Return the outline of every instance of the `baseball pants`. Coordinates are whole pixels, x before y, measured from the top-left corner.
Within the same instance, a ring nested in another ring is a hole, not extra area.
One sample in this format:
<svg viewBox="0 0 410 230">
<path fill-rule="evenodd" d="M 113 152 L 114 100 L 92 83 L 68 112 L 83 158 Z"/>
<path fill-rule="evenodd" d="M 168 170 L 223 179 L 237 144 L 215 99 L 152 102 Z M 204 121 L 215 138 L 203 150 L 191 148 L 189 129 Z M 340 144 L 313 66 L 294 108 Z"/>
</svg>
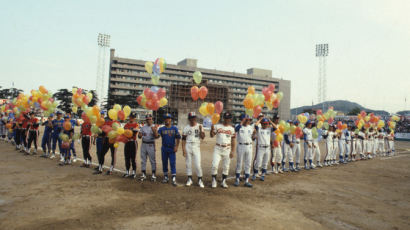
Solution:
<svg viewBox="0 0 410 230">
<path fill-rule="evenodd" d="M 132 164 L 132 168 L 135 172 L 136 170 L 136 155 L 138 146 L 137 142 L 133 140 L 134 141 L 128 141 L 124 146 L 124 155 L 126 170 L 129 171 Z"/>
<path fill-rule="evenodd" d="M 84 160 L 88 160 L 89 162 L 90 164 L 91 162 L 91 156 L 89 150 L 90 152 L 91 141 L 91 137 L 87 135 L 83 135 L 81 140 L 83 153 Z"/>
<path fill-rule="evenodd" d="M 354 159 L 356 155 L 357 151 L 356 149 L 357 141 L 358 140 L 353 140 L 352 143 L 352 152 L 351 150 L 352 159 Z"/>
<path fill-rule="evenodd" d="M 316 162 L 320 162 L 321 160 L 321 154 L 320 150 L 319 145 L 316 141 L 314 144 L 313 142 L 312 149 L 312 161 L 315 157 L 316 158 Z"/>
<path fill-rule="evenodd" d="M 31 130 L 29 131 L 28 142 L 28 149 L 32 148 L 31 147 L 31 145 L 34 141 L 34 146 L 36 151 L 37 149 L 37 131 L 35 130 Z"/>
<path fill-rule="evenodd" d="M 57 142 L 58 144 L 59 151 L 61 151 L 61 144 L 62 142 L 60 138 L 59 137 L 59 133 L 53 133 L 52 136 L 52 149 L 53 153 L 55 153 Z"/>
<path fill-rule="evenodd" d="M 339 157 L 339 159 L 341 159 L 342 160 L 344 156 L 345 150 L 345 144 L 344 142 L 346 141 L 342 140 L 338 140 Z"/>
<path fill-rule="evenodd" d="M 164 145 L 161 149 L 161 154 L 163 170 L 164 175 L 167 175 L 168 173 L 168 161 L 171 169 L 171 175 L 176 175 L 176 154 L 173 147 L 164 147 Z"/>
<path fill-rule="evenodd" d="M 294 145 L 292 149 L 293 155 L 294 156 L 296 160 L 295 159 L 296 164 L 299 164 L 300 162 L 300 156 L 301 150 L 300 143 L 294 143 Z"/>
<path fill-rule="evenodd" d="M 383 140 L 379 140 L 378 145 L 378 151 L 383 154 L 385 151 L 385 145 Z"/>
<path fill-rule="evenodd" d="M 230 159 L 229 155 L 230 155 L 231 148 L 229 147 L 225 147 L 215 146 L 213 154 L 213 157 L 211 171 L 211 175 L 217 175 L 220 161 L 222 161 L 222 174 L 227 176 L 229 173 Z"/>
<path fill-rule="evenodd" d="M 156 165 L 155 148 L 155 144 L 152 144 L 142 143 L 141 147 L 141 151 L 140 155 L 141 159 L 141 169 L 144 173 L 146 171 L 147 159 L 148 156 L 151 164 L 152 173 L 156 171 Z"/>
<path fill-rule="evenodd" d="M 388 141 L 389 145 L 389 151 L 395 151 L 394 142 L 395 141 L 390 140 Z"/>
<path fill-rule="evenodd" d="M 44 133 L 42 139 L 42 141 L 41 146 L 44 152 L 46 153 L 46 152 L 50 153 L 51 151 L 51 133 Z"/>
<path fill-rule="evenodd" d="M 333 153 L 332 154 L 333 148 L 332 143 L 330 142 L 326 142 L 326 152 L 325 159 L 326 161 L 330 161 L 332 157 Z"/>
<path fill-rule="evenodd" d="M 347 142 L 346 140 L 345 147 L 345 158 L 346 160 L 351 153 L 351 142 L 349 139 Z"/>
<path fill-rule="evenodd" d="M 263 173 L 266 172 L 267 168 L 270 158 L 271 154 L 271 150 L 270 146 L 266 147 L 264 147 L 258 146 L 257 149 L 256 157 L 255 159 L 254 172 L 257 173 L 261 167 Z"/>
<path fill-rule="evenodd" d="M 304 144 L 304 159 L 306 163 L 309 160 L 313 160 L 313 152 L 312 147 L 308 147 L 308 143 L 312 146 L 313 143 L 310 141 L 305 141 Z"/>
<path fill-rule="evenodd" d="M 196 175 L 199 177 L 201 177 L 203 176 L 201 164 L 201 160 L 200 143 L 191 143 L 187 142 L 185 146 L 186 152 L 186 160 L 185 158 L 186 166 L 186 170 L 187 176 L 192 176 L 193 172 L 192 167 L 192 161 L 196 171 Z"/>
<path fill-rule="evenodd" d="M 337 142 L 333 142 L 333 147 L 332 156 L 331 160 L 336 160 L 337 158 L 338 147 L 338 143 Z"/>
<path fill-rule="evenodd" d="M 272 163 L 281 163 L 282 159 L 282 155 L 281 148 L 279 147 L 274 147 L 272 151 Z"/>
<path fill-rule="evenodd" d="M 110 144 L 109 142 L 109 138 L 107 137 L 106 136 L 103 140 L 103 144 L 101 156 L 102 164 L 100 165 L 103 165 L 105 160 L 105 156 L 108 151 L 109 150 L 110 150 L 111 156 L 111 166 L 115 166 L 116 160 L 116 147 L 115 149 L 114 144 Z"/>
<path fill-rule="evenodd" d="M 284 144 L 283 147 L 284 145 L 283 149 L 284 149 L 282 162 L 285 163 L 286 161 L 291 162 L 293 162 L 293 153 L 292 149 L 289 144 Z"/>
<path fill-rule="evenodd" d="M 27 133 L 26 129 L 22 129 L 21 132 L 21 136 L 20 134 L 21 140 L 21 142 L 26 149 L 28 145 L 27 140 Z"/>
</svg>

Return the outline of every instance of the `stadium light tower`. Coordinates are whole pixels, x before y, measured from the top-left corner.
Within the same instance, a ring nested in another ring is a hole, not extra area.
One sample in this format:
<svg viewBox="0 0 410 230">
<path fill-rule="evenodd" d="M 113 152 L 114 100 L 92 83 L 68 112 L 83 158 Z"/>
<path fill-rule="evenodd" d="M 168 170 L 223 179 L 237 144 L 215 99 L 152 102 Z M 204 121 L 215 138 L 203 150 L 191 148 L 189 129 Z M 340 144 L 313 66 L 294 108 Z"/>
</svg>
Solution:
<svg viewBox="0 0 410 230">
<path fill-rule="evenodd" d="M 329 51 L 328 44 L 317 44 L 316 47 L 316 58 L 317 56 L 319 60 L 318 81 L 318 103 L 325 102 L 326 100 L 327 95 L 327 90 L 326 69 L 326 59 L 328 55 Z"/>
<path fill-rule="evenodd" d="M 99 32 L 97 41 L 98 45 L 97 69 L 96 86 L 96 92 L 99 99 L 98 103 L 101 106 L 102 103 L 107 96 L 106 90 L 105 87 L 105 81 L 107 80 L 105 74 L 105 67 L 107 48 L 109 48 L 110 44 L 110 35 L 106 34 L 102 34 L 100 33 Z"/>
</svg>

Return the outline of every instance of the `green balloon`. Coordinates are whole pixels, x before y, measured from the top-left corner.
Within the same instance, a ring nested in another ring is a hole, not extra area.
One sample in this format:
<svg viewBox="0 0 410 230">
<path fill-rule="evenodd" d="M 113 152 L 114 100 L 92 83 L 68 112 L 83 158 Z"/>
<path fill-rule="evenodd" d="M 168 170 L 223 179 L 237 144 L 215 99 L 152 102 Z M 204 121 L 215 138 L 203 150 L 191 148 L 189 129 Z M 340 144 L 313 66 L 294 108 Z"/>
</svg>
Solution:
<svg viewBox="0 0 410 230">
<path fill-rule="evenodd" d="M 202 80 L 202 73 L 199 71 L 195 71 L 193 75 L 193 78 L 196 84 L 200 84 Z"/>
</svg>

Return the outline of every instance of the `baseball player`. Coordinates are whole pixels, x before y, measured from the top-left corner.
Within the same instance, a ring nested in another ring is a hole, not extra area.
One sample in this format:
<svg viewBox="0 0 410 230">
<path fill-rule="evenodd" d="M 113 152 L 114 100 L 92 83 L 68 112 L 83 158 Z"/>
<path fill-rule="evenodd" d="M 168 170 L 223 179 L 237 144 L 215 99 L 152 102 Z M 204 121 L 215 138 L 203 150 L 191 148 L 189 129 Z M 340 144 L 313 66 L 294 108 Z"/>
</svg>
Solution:
<svg viewBox="0 0 410 230">
<path fill-rule="evenodd" d="M 43 135 L 41 145 L 42 148 L 44 153 L 43 153 L 42 157 L 48 158 L 51 154 L 51 137 L 53 129 L 52 120 L 53 122 L 53 114 L 50 114 L 48 118 L 42 125 L 45 126 Z"/>
<path fill-rule="evenodd" d="M 313 163 L 313 149 L 312 151 L 313 146 L 313 142 L 312 129 L 311 131 L 312 125 L 312 123 L 309 119 L 306 123 L 306 127 L 303 129 L 304 139 L 304 166 L 305 170 L 314 169 L 315 167 L 315 165 Z M 309 160 L 310 167 L 308 166 L 308 162 Z"/>
<path fill-rule="evenodd" d="M 324 139 L 325 139 L 326 145 L 326 153 L 324 161 L 324 166 L 330 166 L 332 165 L 333 149 L 333 142 L 334 132 L 333 126 L 329 126 L 329 130 L 325 130 L 322 134 Z"/>
<path fill-rule="evenodd" d="M 352 149 L 351 154 L 351 161 L 354 162 L 356 157 L 357 152 L 356 148 L 357 144 L 357 137 L 355 133 L 355 127 L 353 126 L 351 126 L 350 134 L 351 138 L 352 146 L 351 144 Z"/>
<path fill-rule="evenodd" d="M 51 159 L 55 157 L 56 144 L 58 143 L 58 147 L 60 152 L 61 152 L 61 140 L 59 137 L 60 133 L 61 133 L 64 121 L 63 117 L 62 119 L 62 114 L 59 110 L 56 114 L 57 114 L 57 118 L 52 121 L 53 128 L 52 137 L 52 152 Z M 62 154 L 60 154 L 60 161 L 64 161 Z"/>
<path fill-rule="evenodd" d="M 394 138 L 394 131 L 391 131 L 389 135 L 387 136 L 388 142 L 388 151 L 389 149 L 388 154 L 390 156 L 394 156 L 395 154 Z"/>
<path fill-rule="evenodd" d="M 235 127 L 235 131 L 237 138 L 237 159 L 236 174 L 236 178 L 234 186 L 239 186 L 240 182 L 240 175 L 242 171 L 242 165 L 244 165 L 245 178 L 245 182 L 244 187 L 252 187 L 252 183 L 249 183 L 249 178 L 251 169 L 252 159 L 252 136 L 255 135 L 255 130 L 254 125 L 250 125 L 251 119 L 248 115 L 243 114 L 241 117 L 241 123 Z"/>
<path fill-rule="evenodd" d="M 34 141 L 34 149 L 33 154 L 36 154 L 37 152 L 37 140 L 39 133 L 38 129 L 39 125 L 38 120 L 35 116 L 34 112 L 31 112 L 30 114 L 30 118 L 28 122 L 29 136 L 28 134 L 27 154 L 30 154 L 31 149 L 31 145 Z"/>
<path fill-rule="evenodd" d="M 270 120 L 267 118 L 263 118 L 254 123 L 255 131 L 254 136 L 257 140 L 258 145 L 257 146 L 257 150 L 255 158 L 254 172 L 253 173 L 252 180 L 255 180 L 260 168 L 261 168 L 262 174 L 260 178 L 261 181 L 264 181 L 269 161 L 271 158 L 272 134 L 276 129 L 269 126 Z M 280 166 L 281 159 L 279 159 L 278 163 Z"/>
<path fill-rule="evenodd" d="M 99 167 L 95 174 L 101 174 L 103 170 L 104 160 L 105 162 L 105 156 L 108 151 L 110 151 L 111 155 L 111 164 L 109 169 L 106 173 L 106 175 L 112 175 L 115 166 L 116 160 L 116 150 L 118 150 L 114 147 L 114 143 L 110 143 L 109 141 L 109 137 L 107 135 L 103 134 L 102 143 L 101 142 L 98 144 L 102 145 L 100 149 L 102 151 L 96 151 L 100 153 L 99 158 Z M 112 127 L 113 123 L 115 123 L 119 124 L 118 120 L 116 121 L 111 120 L 107 115 L 104 125 L 106 125 Z"/>
<path fill-rule="evenodd" d="M 70 120 L 71 126 L 73 129 L 74 134 L 75 132 L 75 126 L 78 126 L 78 122 L 77 120 L 73 118 L 71 113 L 67 113 L 67 117 L 68 115 Z M 70 155 L 72 152 L 73 158 L 73 162 L 76 162 L 77 160 L 76 155 L 77 157 L 75 147 L 75 145 L 73 141 L 72 144 L 70 146 Z"/>
<path fill-rule="evenodd" d="M 81 140 L 82 148 L 83 152 L 84 162 L 82 166 L 83 167 L 89 168 L 91 164 L 92 160 L 91 156 L 89 150 L 90 152 L 91 143 L 94 142 L 94 136 L 92 136 L 91 129 L 92 126 L 91 125 L 90 121 L 84 121 L 84 122 L 81 126 L 81 130 L 80 132 L 81 136 Z"/>
<path fill-rule="evenodd" d="M 168 183 L 169 179 L 168 174 L 169 170 L 168 169 L 168 160 L 171 168 L 171 180 L 173 186 L 177 186 L 176 175 L 176 152 L 178 151 L 178 147 L 180 142 L 181 136 L 176 126 L 172 125 L 172 115 L 168 113 L 164 115 L 165 120 L 164 121 L 165 125 L 158 130 L 158 135 L 161 136 L 162 140 L 161 155 L 163 168 L 164 178 L 162 183 Z"/>
<path fill-rule="evenodd" d="M 2 113 L 0 113 L 0 140 L 5 141 L 6 141 L 6 129 L 7 117 Z"/>
<path fill-rule="evenodd" d="M 74 127 L 70 127 L 72 128 L 69 130 L 64 129 L 63 128 L 62 133 L 67 135 L 69 137 L 68 144 L 67 146 L 61 146 L 61 151 L 60 155 L 64 156 L 63 157 L 63 161 L 60 162 L 59 165 L 62 166 L 66 165 L 71 164 L 71 156 L 70 147 L 73 142 L 72 138 L 74 133 Z M 67 115 L 65 115 L 64 118 L 64 122 L 70 122 L 70 117 Z"/>
<path fill-rule="evenodd" d="M 351 146 L 352 142 L 351 144 L 352 137 L 351 139 L 351 134 L 348 128 L 344 130 L 343 130 L 345 138 L 345 147 L 344 145 L 345 153 L 344 162 L 345 164 L 351 161 L 349 158 L 349 156 L 351 153 Z"/>
<path fill-rule="evenodd" d="M 205 138 L 205 134 L 203 130 L 203 126 L 197 123 L 196 116 L 195 112 L 190 112 L 188 115 L 189 124 L 183 129 L 182 138 L 182 144 L 183 156 L 185 157 L 186 165 L 186 170 L 188 178 L 187 183 L 186 181 L 186 186 L 190 187 L 193 183 L 192 178 L 192 162 L 193 162 L 196 172 L 198 179 L 198 184 L 200 188 L 204 188 L 204 184 L 202 179 L 203 173 L 202 174 L 201 159 L 200 144 L 200 140 Z"/>
<path fill-rule="evenodd" d="M 293 147 L 292 148 L 293 155 L 295 159 L 296 167 L 295 165 L 295 170 L 296 172 L 300 170 L 300 155 L 301 151 L 300 142 L 300 136 L 299 138 L 296 134 L 292 134 L 291 140 L 292 140 Z M 296 121 L 294 122 L 295 126 L 298 126 L 300 122 Z"/>
<path fill-rule="evenodd" d="M 366 137 L 364 132 L 364 128 L 363 128 L 358 132 L 357 136 L 356 151 L 358 153 L 359 153 L 361 159 L 363 160 L 365 158 L 364 151 L 366 143 L 365 142 Z"/>
<path fill-rule="evenodd" d="M 152 173 L 151 180 L 152 181 L 156 181 L 156 168 L 155 145 L 155 138 L 158 138 L 159 136 L 157 131 L 157 127 L 153 124 L 152 115 L 148 114 L 146 117 L 146 123 L 145 125 L 141 127 L 140 131 L 138 134 L 138 138 L 142 139 L 141 150 L 141 168 L 142 174 L 140 180 L 142 181 L 146 180 L 146 168 L 147 158 L 148 156 L 151 164 Z"/>
<path fill-rule="evenodd" d="M 331 165 L 333 166 L 334 165 L 338 165 L 339 163 L 339 161 L 337 159 L 337 154 L 339 150 L 338 149 L 339 131 L 338 133 L 337 126 L 335 125 L 333 125 L 334 134 L 333 139 L 333 149 L 332 153 L 333 153 Z"/>
<path fill-rule="evenodd" d="M 295 171 L 293 165 L 293 149 L 292 151 L 293 145 L 293 139 L 292 141 L 293 135 L 290 134 L 290 130 L 288 130 L 288 131 L 284 133 L 283 148 L 282 148 L 283 153 L 282 164 L 282 170 L 285 172 L 291 171 Z M 289 171 L 285 166 L 287 160 L 289 165 Z M 293 125 L 293 121 L 291 120 L 286 121 L 291 125 Z"/>
<path fill-rule="evenodd" d="M 136 141 L 136 137 L 139 131 L 139 126 L 137 122 L 135 121 L 136 115 L 135 113 L 131 113 L 129 117 L 129 120 L 127 124 L 125 124 L 124 129 L 127 130 L 131 130 L 133 134 L 124 145 L 124 156 L 126 169 L 126 173 L 122 176 L 125 178 L 136 178 L 136 155 L 138 148 L 138 142 Z M 130 174 L 130 168 L 132 165 L 132 171 Z"/>
<path fill-rule="evenodd" d="M 103 170 L 104 157 L 103 153 L 104 149 L 104 145 L 103 144 L 106 134 L 105 132 L 102 132 L 98 133 L 96 138 L 91 142 L 95 145 L 96 145 L 96 153 L 98 162 L 98 166 L 94 169 L 97 171 L 93 173 L 96 174 L 101 174 Z M 105 114 L 104 111 L 101 111 L 100 113 L 101 117 L 104 117 Z"/>
<path fill-rule="evenodd" d="M 339 156 L 339 162 L 340 164 L 345 163 L 344 155 L 345 151 L 345 145 L 346 141 L 345 138 L 345 134 L 344 130 L 341 130 L 340 134 L 339 132 L 338 135 L 338 140 Z"/>
<path fill-rule="evenodd" d="M 320 162 L 321 158 L 321 154 L 319 144 L 320 139 L 321 141 L 321 134 L 320 136 L 321 130 L 318 130 L 318 132 L 320 132 L 316 138 L 313 138 L 312 142 L 312 163 L 314 158 L 315 159 L 316 157 L 316 165 L 312 164 L 311 163 L 311 168 L 314 167 L 312 168 L 318 167 L 322 168 L 323 166 Z M 313 135 L 311 136 L 313 137 Z"/>
<path fill-rule="evenodd" d="M 235 131 L 231 124 L 232 116 L 230 112 L 225 112 L 223 116 L 223 124 L 217 124 L 211 126 L 210 137 L 216 136 L 216 143 L 213 154 L 213 158 L 211 170 L 212 180 L 212 188 L 216 188 L 217 184 L 216 178 L 220 161 L 222 160 L 222 178 L 221 187 L 228 188 L 228 186 L 226 182 L 229 172 L 230 159 L 233 158 L 236 146 L 235 142 Z"/>
<path fill-rule="evenodd" d="M 28 149 L 27 136 L 29 125 L 28 125 L 30 118 L 26 113 L 23 113 L 21 123 L 21 140 L 22 138 L 23 147 L 21 151 L 22 152 L 28 153 Z"/>
<path fill-rule="evenodd" d="M 385 133 L 383 129 L 381 129 L 377 138 L 378 138 L 378 149 L 379 153 L 383 156 L 385 153 L 385 140 L 384 142 Z"/>
</svg>

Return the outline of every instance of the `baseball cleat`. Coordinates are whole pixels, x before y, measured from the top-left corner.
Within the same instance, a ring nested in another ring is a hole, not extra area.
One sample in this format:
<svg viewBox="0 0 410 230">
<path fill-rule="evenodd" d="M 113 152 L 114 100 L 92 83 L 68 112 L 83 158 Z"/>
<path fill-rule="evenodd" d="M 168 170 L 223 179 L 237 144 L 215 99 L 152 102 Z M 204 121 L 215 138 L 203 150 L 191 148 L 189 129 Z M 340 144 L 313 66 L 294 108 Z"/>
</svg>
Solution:
<svg viewBox="0 0 410 230">
<path fill-rule="evenodd" d="M 121 177 L 126 178 L 130 177 L 129 173 L 128 172 L 126 173 Z"/>
<path fill-rule="evenodd" d="M 164 180 L 163 178 L 162 183 L 168 183 L 169 179 L 168 177 L 164 177 Z"/>
<path fill-rule="evenodd" d="M 52 154 L 50 157 L 50 159 L 54 159 L 55 158 L 55 154 Z"/>
<path fill-rule="evenodd" d="M 110 170 L 109 169 L 106 173 L 106 175 L 112 175 L 114 173 Z"/>
<path fill-rule="evenodd" d="M 154 175 L 151 176 L 151 181 L 154 182 L 156 182 L 157 177 Z"/>
<path fill-rule="evenodd" d="M 249 182 L 245 182 L 244 186 L 247 187 L 251 188 L 252 187 L 254 186 L 250 183 Z"/>
<path fill-rule="evenodd" d="M 240 183 L 239 179 L 236 179 L 234 185 L 236 187 L 237 187 L 241 184 Z"/>
<path fill-rule="evenodd" d="M 260 181 L 264 181 L 265 180 L 265 176 L 263 174 L 260 178 Z"/>
<path fill-rule="evenodd" d="M 319 162 L 317 162 L 317 167 L 323 168 L 323 165 Z"/>
<path fill-rule="evenodd" d="M 256 174 L 253 174 L 251 179 L 252 181 L 256 180 Z"/>
<path fill-rule="evenodd" d="M 200 180 L 199 179 L 198 184 L 200 188 L 204 188 L 204 185 L 202 180 Z"/>
<path fill-rule="evenodd" d="M 143 181 L 147 179 L 146 175 L 144 174 L 142 174 L 140 178 L 140 181 Z"/>
<path fill-rule="evenodd" d="M 227 186 L 226 181 L 224 178 L 223 181 L 221 183 L 221 187 L 224 188 L 228 188 L 228 184 Z"/>
<path fill-rule="evenodd" d="M 75 156 L 73 159 L 74 164 L 77 160 L 77 158 Z"/>
<path fill-rule="evenodd" d="M 176 178 L 174 175 L 172 178 L 172 184 L 173 186 L 177 186 L 177 183 Z"/>
<path fill-rule="evenodd" d="M 189 187 L 193 184 L 192 180 L 191 181 L 190 177 L 186 183 L 186 186 Z"/>
<path fill-rule="evenodd" d="M 217 186 L 217 184 L 216 179 L 214 179 L 213 178 L 212 183 L 211 187 L 213 188 L 216 188 Z"/>
<path fill-rule="evenodd" d="M 281 167 L 278 167 L 278 173 L 283 173 L 283 172 Z"/>
</svg>

